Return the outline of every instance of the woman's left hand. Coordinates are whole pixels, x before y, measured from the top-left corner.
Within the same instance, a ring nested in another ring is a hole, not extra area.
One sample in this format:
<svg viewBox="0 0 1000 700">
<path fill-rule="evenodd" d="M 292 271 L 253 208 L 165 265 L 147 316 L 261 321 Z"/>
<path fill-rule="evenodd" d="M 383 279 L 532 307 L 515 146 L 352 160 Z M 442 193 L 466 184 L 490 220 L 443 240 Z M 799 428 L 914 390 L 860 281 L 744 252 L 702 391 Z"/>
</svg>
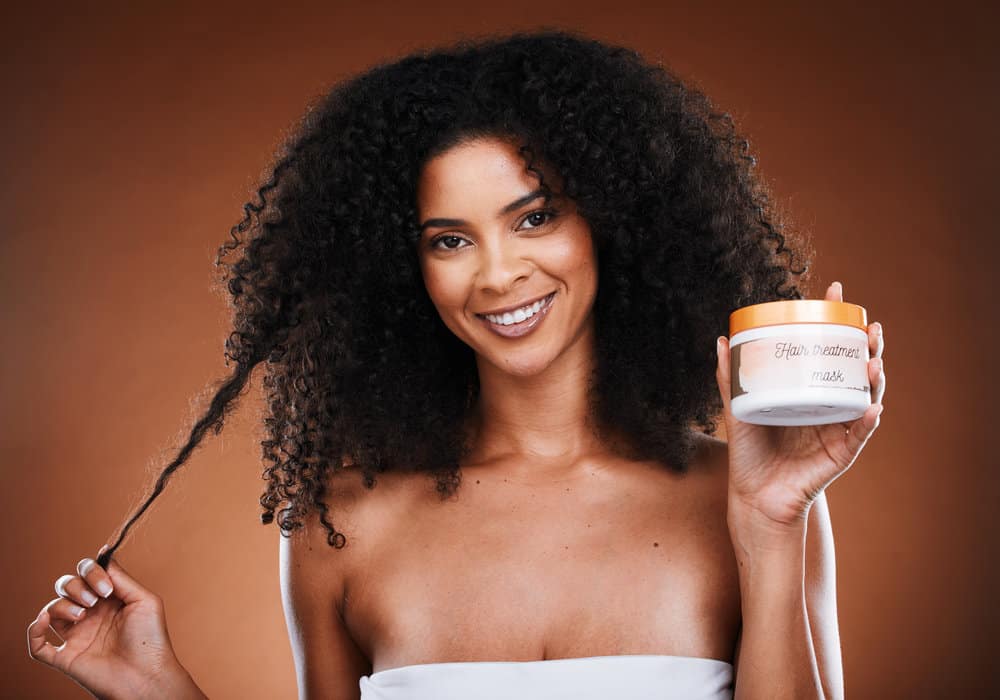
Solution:
<svg viewBox="0 0 1000 700">
<path fill-rule="evenodd" d="M 761 517 L 769 527 L 793 527 L 805 521 L 812 503 L 828 485 L 851 466 L 879 424 L 885 385 L 885 376 L 881 358 L 884 345 L 881 325 L 876 322 L 868 326 L 870 357 L 868 369 L 873 403 L 862 416 L 851 422 L 809 426 L 771 426 L 746 423 L 733 418 L 730 408 L 729 341 L 721 336 L 718 342 L 718 360 L 716 376 L 723 403 L 729 450 L 729 506 Z M 826 300 L 844 301 L 841 283 L 833 282 L 826 292 Z"/>
</svg>

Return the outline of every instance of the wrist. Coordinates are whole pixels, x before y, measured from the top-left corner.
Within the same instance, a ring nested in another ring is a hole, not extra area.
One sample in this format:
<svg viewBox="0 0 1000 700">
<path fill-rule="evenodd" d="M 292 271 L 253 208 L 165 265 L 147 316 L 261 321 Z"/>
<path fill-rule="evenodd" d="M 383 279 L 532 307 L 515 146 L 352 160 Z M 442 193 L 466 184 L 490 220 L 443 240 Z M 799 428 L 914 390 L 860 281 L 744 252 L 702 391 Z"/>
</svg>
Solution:
<svg viewBox="0 0 1000 700">
<path fill-rule="evenodd" d="M 804 551 L 808 515 L 808 511 L 801 516 L 788 520 L 774 518 L 753 505 L 731 498 L 728 503 L 727 512 L 727 525 L 737 553 L 762 555 L 769 553 L 779 554 Z"/>
<path fill-rule="evenodd" d="M 739 582 L 744 618 L 767 619 L 801 601 L 804 594 L 805 566 L 806 520 L 792 524 L 777 522 L 755 509 L 731 504 L 727 516 L 730 534 L 739 573 Z"/>
<path fill-rule="evenodd" d="M 175 660 L 160 671 L 146 678 L 140 693 L 131 697 L 141 697 L 153 700 L 159 699 L 168 700 L 207 700 L 207 696 L 203 693 L 187 670 L 179 662 Z"/>
</svg>

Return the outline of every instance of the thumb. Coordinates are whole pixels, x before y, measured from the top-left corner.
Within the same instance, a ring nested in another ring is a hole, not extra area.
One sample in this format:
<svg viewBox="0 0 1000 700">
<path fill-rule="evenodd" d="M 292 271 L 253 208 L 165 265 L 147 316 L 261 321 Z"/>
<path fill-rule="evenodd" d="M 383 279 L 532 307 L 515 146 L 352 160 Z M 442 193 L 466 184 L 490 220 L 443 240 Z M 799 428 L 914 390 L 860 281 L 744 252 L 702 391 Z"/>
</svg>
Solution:
<svg viewBox="0 0 1000 700">
<path fill-rule="evenodd" d="M 727 421 L 730 413 L 731 389 L 730 366 L 730 351 L 729 340 L 724 336 L 717 337 L 717 365 L 716 376 L 718 387 L 722 400 Z"/>
<path fill-rule="evenodd" d="M 155 596 L 151 592 L 135 580 L 119 563 L 113 556 L 109 561 L 106 570 L 111 579 L 114 594 L 126 604 L 137 603 Z"/>
</svg>

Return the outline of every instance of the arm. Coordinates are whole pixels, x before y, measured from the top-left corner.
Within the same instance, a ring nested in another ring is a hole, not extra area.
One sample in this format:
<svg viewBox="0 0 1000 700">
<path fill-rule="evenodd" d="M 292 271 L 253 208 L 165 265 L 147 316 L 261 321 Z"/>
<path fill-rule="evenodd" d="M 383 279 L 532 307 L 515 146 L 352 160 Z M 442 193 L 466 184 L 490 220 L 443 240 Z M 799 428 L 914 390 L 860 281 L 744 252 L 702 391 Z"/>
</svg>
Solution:
<svg viewBox="0 0 1000 700">
<path fill-rule="evenodd" d="M 178 664 L 173 671 L 153 680 L 149 687 L 143 689 L 139 695 L 144 698 L 162 698 L 166 700 L 208 700 L 208 698 L 185 669 Z M 128 695 L 124 697 L 136 697 L 133 695 Z"/>
<path fill-rule="evenodd" d="M 734 419 L 730 406 L 729 340 L 722 336 L 717 339 L 718 361 L 716 376 L 723 405 L 729 449 L 729 492 L 727 518 L 739 572 L 743 625 L 734 658 L 738 699 L 766 697 L 839 698 L 843 696 L 842 666 L 837 625 L 833 539 L 825 498 L 825 487 L 850 468 L 879 425 L 886 378 L 881 358 L 885 343 L 880 323 L 868 324 L 869 355 L 868 374 L 871 390 L 871 405 L 853 421 L 805 426 L 777 426 L 750 424 Z M 825 300 L 843 302 L 842 284 L 830 284 Z"/>
<path fill-rule="evenodd" d="M 340 550 L 327 545 L 326 532 L 316 514 L 312 513 L 306 517 L 304 526 L 287 537 L 280 536 L 280 580 L 283 604 L 296 671 L 300 700 L 319 698 L 326 700 L 356 700 L 360 697 L 359 678 L 370 671 L 370 664 L 351 637 L 343 620 L 340 603 L 343 599 L 345 575 L 348 560 L 352 557 L 349 544 Z"/>
<path fill-rule="evenodd" d="M 805 590 L 809 626 L 826 700 L 844 700 L 844 682 L 836 594 L 836 571 L 833 530 L 825 490 L 814 502 L 810 510 L 806 538 L 806 557 Z"/>
<path fill-rule="evenodd" d="M 807 616 L 804 589 L 805 553 L 805 522 L 796 530 L 769 533 L 765 523 L 756 522 L 754 514 L 744 512 L 731 504 L 728 515 L 729 527 L 738 566 L 743 620 L 735 685 L 735 700 L 792 698 L 799 699 L 814 698 L 824 700 Z"/>
<path fill-rule="evenodd" d="M 822 493 L 814 503 L 808 516 L 808 532 L 805 519 L 797 528 L 774 528 L 771 523 L 762 522 L 758 515 L 731 505 L 729 513 L 730 530 L 738 563 L 743 611 L 743 625 L 735 656 L 736 698 L 843 698 L 843 683 L 835 598 L 835 572 L 832 531 L 825 497 Z"/>
</svg>

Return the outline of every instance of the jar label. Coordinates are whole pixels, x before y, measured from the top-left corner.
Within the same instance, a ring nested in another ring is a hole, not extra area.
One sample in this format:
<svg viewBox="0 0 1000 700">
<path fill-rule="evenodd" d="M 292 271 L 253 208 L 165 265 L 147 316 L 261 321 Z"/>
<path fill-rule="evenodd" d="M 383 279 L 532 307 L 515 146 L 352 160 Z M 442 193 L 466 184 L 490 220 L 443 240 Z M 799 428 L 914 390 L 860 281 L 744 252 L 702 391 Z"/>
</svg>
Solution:
<svg viewBox="0 0 1000 700">
<path fill-rule="evenodd" d="M 731 398 L 755 391 L 765 391 L 779 389 L 834 388 L 871 392 L 866 371 L 869 357 L 867 340 L 855 340 L 840 334 L 811 334 L 807 337 L 791 335 L 752 339 L 731 347 Z"/>
</svg>

